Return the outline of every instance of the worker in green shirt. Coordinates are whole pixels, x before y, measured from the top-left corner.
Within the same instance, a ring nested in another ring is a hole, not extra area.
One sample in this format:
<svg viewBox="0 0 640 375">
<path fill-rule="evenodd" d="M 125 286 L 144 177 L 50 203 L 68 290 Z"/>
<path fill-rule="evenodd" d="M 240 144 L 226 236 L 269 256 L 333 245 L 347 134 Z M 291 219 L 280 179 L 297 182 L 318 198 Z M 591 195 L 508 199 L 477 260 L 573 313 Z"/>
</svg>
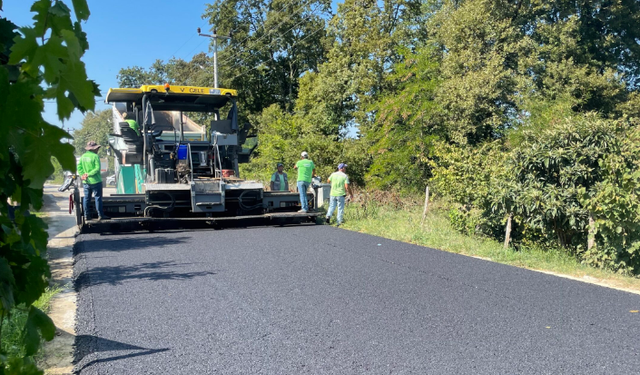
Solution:
<svg viewBox="0 0 640 375">
<path fill-rule="evenodd" d="M 327 181 L 331 183 L 330 200 L 330 205 L 325 219 L 327 224 L 330 224 L 331 217 L 337 205 L 338 210 L 337 215 L 337 224 L 339 227 L 342 223 L 344 211 L 346 194 L 349 193 L 351 199 L 353 196 L 350 186 L 349 179 L 345 172 L 346 172 L 347 164 L 341 162 L 338 166 L 338 171 L 331 174 Z"/>
<path fill-rule="evenodd" d="M 127 119 L 127 114 L 125 111 L 122 115 L 123 119 L 129 124 L 130 128 L 131 128 L 136 132 L 139 137 L 140 135 L 139 126 L 137 122 L 133 119 Z"/>
<path fill-rule="evenodd" d="M 95 206 L 100 220 L 111 219 L 105 216 L 103 210 L 102 195 L 103 191 L 101 173 L 100 175 L 101 168 L 100 159 L 97 153 L 101 146 L 94 141 L 89 141 L 84 149 L 88 150 L 81 157 L 78 163 L 78 174 L 83 182 L 84 191 L 83 204 L 83 208 L 85 221 L 90 220 L 91 216 L 89 208 L 89 203 L 93 194 L 95 198 Z"/>
<path fill-rule="evenodd" d="M 297 185 L 300 196 L 301 208 L 298 212 L 305 213 L 309 211 L 308 203 L 307 198 L 307 191 L 312 182 L 312 178 L 315 174 L 315 166 L 313 161 L 309 160 L 309 154 L 304 150 L 301 154 L 302 159 L 297 162 L 294 169 L 298 170 L 298 174 Z"/>
</svg>

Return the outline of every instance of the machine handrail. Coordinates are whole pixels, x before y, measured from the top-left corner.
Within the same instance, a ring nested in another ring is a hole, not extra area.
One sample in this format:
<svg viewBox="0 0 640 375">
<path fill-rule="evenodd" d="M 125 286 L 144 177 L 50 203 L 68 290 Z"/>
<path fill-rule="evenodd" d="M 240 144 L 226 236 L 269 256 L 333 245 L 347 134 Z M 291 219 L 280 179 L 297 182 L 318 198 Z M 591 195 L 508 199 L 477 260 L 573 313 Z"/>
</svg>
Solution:
<svg viewBox="0 0 640 375">
<path fill-rule="evenodd" d="M 191 176 L 190 181 L 193 181 L 193 167 L 191 149 L 191 144 L 189 143 L 187 143 L 188 152 L 188 156 L 190 167 Z"/>
<path fill-rule="evenodd" d="M 219 149 L 218 140 L 217 142 L 218 133 L 214 131 L 213 136 L 214 134 L 213 144 L 215 148 L 215 158 L 218 163 L 219 168 L 215 171 L 215 178 L 219 178 L 222 179 L 222 166 Z M 215 167 L 214 165 L 214 169 L 216 169 Z"/>
</svg>

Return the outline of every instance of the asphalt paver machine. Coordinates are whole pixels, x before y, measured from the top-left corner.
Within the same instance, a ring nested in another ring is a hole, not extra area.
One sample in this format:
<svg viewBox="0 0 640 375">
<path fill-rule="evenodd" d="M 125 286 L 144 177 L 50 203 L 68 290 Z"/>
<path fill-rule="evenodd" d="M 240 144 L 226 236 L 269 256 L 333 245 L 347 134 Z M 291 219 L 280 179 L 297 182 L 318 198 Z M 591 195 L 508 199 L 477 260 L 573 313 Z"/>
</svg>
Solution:
<svg viewBox="0 0 640 375">
<path fill-rule="evenodd" d="M 110 88 L 105 101 L 113 105 L 113 134 L 109 134 L 109 147 L 115 159 L 117 193 L 103 198 L 104 211 L 112 220 L 95 221 L 96 213 L 92 210 L 94 217 L 87 221 L 76 211 L 79 225 L 83 232 L 98 232 L 144 230 L 157 230 L 175 228 L 229 225 L 278 224 L 314 222 L 319 214 L 315 212 L 299 213 L 299 193 L 266 191 L 262 183 L 241 179 L 238 164 L 247 162 L 257 142 L 254 137 L 248 137 L 249 125 L 238 126 L 237 91 L 229 89 L 165 85 L 146 85 L 139 88 Z M 73 194 L 75 210 L 83 210 L 79 194 Z M 308 199 L 313 208 L 316 195 L 314 191 L 308 191 Z M 209 117 L 208 126 L 200 126 L 196 122 Z M 127 120 L 135 120 L 140 128 L 136 131 Z"/>
</svg>

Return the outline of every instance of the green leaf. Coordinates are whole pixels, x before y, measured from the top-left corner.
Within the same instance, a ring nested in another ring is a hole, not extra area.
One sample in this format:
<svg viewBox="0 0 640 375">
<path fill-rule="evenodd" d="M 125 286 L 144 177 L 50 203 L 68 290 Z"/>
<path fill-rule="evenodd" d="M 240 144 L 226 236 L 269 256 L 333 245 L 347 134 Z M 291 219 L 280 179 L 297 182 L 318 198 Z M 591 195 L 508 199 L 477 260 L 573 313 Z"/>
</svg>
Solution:
<svg viewBox="0 0 640 375">
<path fill-rule="evenodd" d="M 43 36 L 45 33 L 47 23 L 47 19 L 49 15 L 49 11 L 51 7 L 51 0 L 40 0 L 33 3 L 31 8 L 31 12 L 36 13 L 33 18 L 35 20 L 34 29 L 38 37 L 39 36 Z"/>
<path fill-rule="evenodd" d="M 38 48 L 34 54 L 30 64 L 41 66 L 44 68 L 44 78 L 47 82 L 52 83 L 56 81 L 60 73 L 65 67 L 65 61 L 69 60 L 69 55 L 71 50 L 62 45 L 63 39 L 53 34 L 46 42 L 46 43 Z"/>
<path fill-rule="evenodd" d="M 24 340 L 26 355 L 31 356 L 36 353 L 40 345 L 40 337 L 47 341 L 49 341 L 53 339 L 55 335 L 55 326 L 52 320 L 43 312 L 34 306 L 30 306 L 29 312 L 24 332 Z"/>
<path fill-rule="evenodd" d="M 35 53 L 38 48 L 37 37 L 35 28 L 24 27 L 19 29 L 20 33 L 24 36 L 17 36 L 14 40 L 14 44 L 11 49 L 11 54 L 9 60 L 9 64 L 14 65 L 20 63 L 23 59 L 27 59 L 35 54 Z"/>
<path fill-rule="evenodd" d="M 86 0 L 72 0 L 72 2 L 77 19 L 85 21 L 89 18 L 90 14 L 90 13 Z"/>
<path fill-rule="evenodd" d="M 4 18 L 0 18 L 0 56 L 3 54 L 8 56 L 10 51 L 9 49 L 13 43 L 14 38 L 19 35 L 14 31 L 18 28 L 14 23 Z M 2 59 L 6 58 L 2 55 Z M 5 62 L 1 60 L 0 61 Z"/>
<path fill-rule="evenodd" d="M 70 98 L 66 96 L 66 92 L 63 90 L 57 90 L 56 95 L 57 110 L 60 120 L 68 119 L 74 110 L 75 109 L 74 102 Z"/>
<path fill-rule="evenodd" d="M 55 1 L 54 6 L 50 8 L 49 12 L 51 14 L 61 18 L 66 18 L 70 17 L 70 15 L 71 11 L 69 7 L 61 1 Z"/>
<path fill-rule="evenodd" d="M 86 33 L 82 30 L 81 25 L 79 22 L 75 22 L 74 25 L 73 30 L 78 40 L 83 51 L 86 51 L 89 47 L 89 46 Z"/>
<path fill-rule="evenodd" d="M 15 285 L 15 281 L 12 270 L 8 262 L 5 258 L 0 257 L 0 314 L 11 309 L 14 305 L 13 288 Z"/>
</svg>

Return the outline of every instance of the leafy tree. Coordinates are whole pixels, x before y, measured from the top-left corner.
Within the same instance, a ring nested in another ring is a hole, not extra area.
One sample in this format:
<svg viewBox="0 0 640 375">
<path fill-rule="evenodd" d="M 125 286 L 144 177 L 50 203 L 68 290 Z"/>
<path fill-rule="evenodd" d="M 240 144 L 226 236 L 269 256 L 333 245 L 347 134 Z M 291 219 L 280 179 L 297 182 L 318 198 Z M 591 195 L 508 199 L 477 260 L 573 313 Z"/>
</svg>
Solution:
<svg viewBox="0 0 640 375">
<path fill-rule="evenodd" d="M 336 136 L 346 134 L 347 128 L 358 127 L 361 134 L 365 134 L 373 118 L 369 107 L 386 89 L 389 84 L 387 77 L 389 69 L 393 64 L 402 60 L 402 56 L 397 52 L 400 47 L 410 48 L 416 45 L 421 34 L 420 23 L 420 2 L 411 0 L 390 0 L 379 2 L 364 0 L 349 0 L 338 6 L 338 12 L 328 23 L 328 33 L 333 43 L 327 54 L 327 61 L 320 66 L 317 74 L 308 74 L 308 81 L 303 82 L 305 90 L 301 91 L 296 106 L 296 110 L 305 113 L 314 126 L 321 128 L 325 134 Z"/>
<path fill-rule="evenodd" d="M 434 99 L 436 89 L 438 85 L 439 64 L 433 59 L 431 49 L 419 50 L 416 54 L 405 51 L 405 61 L 395 65 L 393 73 L 389 75 L 388 80 L 392 88 L 387 91 L 370 107 L 375 116 L 375 124 L 366 133 L 365 137 L 371 144 L 370 151 L 374 157 L 367 175 L 368 179 L 375 187 L 387 189 L 392 188 L 411 189 L 420 188 L 430 176 L 430 153 L 433 141 L 439 137 L 446 137 L 439 125 L 439 108 Z"/>
<path fill-rule="evenodd" d="M 526 113 L 521 104 L 532 98 L 539 100 L 554 100 L 569 96 L 573 98 L 573 110 L 577 112 L 599 111 L 604 116 L 615 115 L 616 104 L 626 101 L 629 93 L 625 88 L 634 87 L 637 77 L 630 73 L 638 70 L 637 44 L 626 36 L 639 33 L 629 22 L 640 17 L 640 9 L 637 2 L 627 1 L 616 3 L 605 1 L 521 1 L 513 3 L 500 0 L 478 0 L 431 2 L 430 35 L 442 50 L 442 85 L 437 99 L 446 111 L 445 123 L 451 130 L 451 139 L 457 143 L 476 143 L 503 136 L 506 129 L 518 127 Z"/>
<path fill-rule="evenodd" d="M 86 152 L 85 148 L 87 143 L 92 140 L 101 145 L 98 154 L 101 158 L 109 158 L 107 154 L 108 140 L 108 135 L 113 132 L 112 113 L 112 109 L 107 109 L 94 112 L 91 111 L 86 113 L 84 118 L 81 123 L 81 128 L 73 132 L 75 155 L 80 156 Z M 108 172 L 113 173 L 115 167 L 112 159 L 108 167 Z"/>
<path fill-rule="evenodd" d="M 188 62 L 182 59 L 172 58 L 166 63 L 161 60 L 157 60 L 147 69 L 137 66 L 129 67 L 121 69 L 117 76 L 119 87 L 133 87 L 137 88 L 143 85 L 148 85 L 152 84 L 159 85 L 166 83 L 178 85 L 203 86 L 213 86 L 213 61 L 202 52 L 193 56 L 192 60 Z"/>
<path fill-rule="evenodd" d="M 112 110 L 108 109 L 94 112 L 87 112 L 81 123 L 81 128 L 73 132 L 75 151 L 76 156 L 82 155 L 85 151 L 85 147 L 88 141 L 92 140 L 102 146 L 98 152 L 99 157 L 106 157 L 106 149 L 108 145 L 108 134 L 113 133 L 112 116 Z"/>
<path fill-rule="evenodd" d="M 85 0 L 73 0 L 76 22 L 72 21 L 70 8 L 63 1 L 37 0 L 32 7 L 34 25 L 20 28 L 5 18 L 0 18 L 0 117 L 5 125 L 0 128 L 0 196 L 0 322 L 14 309 L 28 310 L 28 319 L 23 332 L 25 356 L 21 358 L 6 358 L 0 349 L 0 374 L 39 374 L 32 357 L 38 349 L 41 338 L 52 340 L 55 330 L 52 321 L 41 311 L 32 305 L 46 289 L 50 273 L 45 257 L 47 241 L 46 223 L 29 213 L 30 209 L 41 209 L 43 202 L 43 182 L 55 171 L 50 158 L 55 157 L 65 169 L 74 169 L 73 146 L 60 140 L 71 137 L 60 128 L 46 122 L 42 117 L 45 99 L 56 100 L 60 120 L 68 119 L 73 109 L 90 110 L 94 108 L 94 96 L 98 93 L 96 84 L 88 80 L 84 65 L 80 59 L 89 46 L 80 22 L 88 19 L 89 11 Z M 18 206 L 9 206 L 8 201 L 14 202 Z M 2 338 L 0 329 L 0 348 Z"/>
<path fill-rule="evenodd" d="M 308 125 L 304 116 L 297 114 L 290 114 L 274 104 L 253 120 L 261 140 L 250 164 L 243 167 L 243 172 L 250 177 L 265 181 L 269 178 L 274 171 L 278 162 L 283 162 L 288 173 L 295 175 L 293 168 L 302 151 L 307 151 L 316 165 L 316 173 L 325 179 L 334 171 L 339 163 L 346 162 L 349 166 L 348 173 L 352 181 L 357 184 L 362 184 L 364 175 L 368 161 L 366 150 L 362 143 L 355 139 L 345 139 L 338 141 L 328 137 Z"/>
<path fill-rule="evenodd" d="M 221 82 L 225 85 L 240 91 L 244 110 L 255 115 L 274 103 L 291 112 L 298 94 L 300 77 L 306 72 L 317 71 L 318 67 L 326 58 L 325 19 L 330 16 L 331 1 L 326 0 L 218 0 L 208 5 L 203 16 L 217 33 L 225 35 L 232 34 L 231 42 L 222 46 L 219 56 Z"/>
</svg>

